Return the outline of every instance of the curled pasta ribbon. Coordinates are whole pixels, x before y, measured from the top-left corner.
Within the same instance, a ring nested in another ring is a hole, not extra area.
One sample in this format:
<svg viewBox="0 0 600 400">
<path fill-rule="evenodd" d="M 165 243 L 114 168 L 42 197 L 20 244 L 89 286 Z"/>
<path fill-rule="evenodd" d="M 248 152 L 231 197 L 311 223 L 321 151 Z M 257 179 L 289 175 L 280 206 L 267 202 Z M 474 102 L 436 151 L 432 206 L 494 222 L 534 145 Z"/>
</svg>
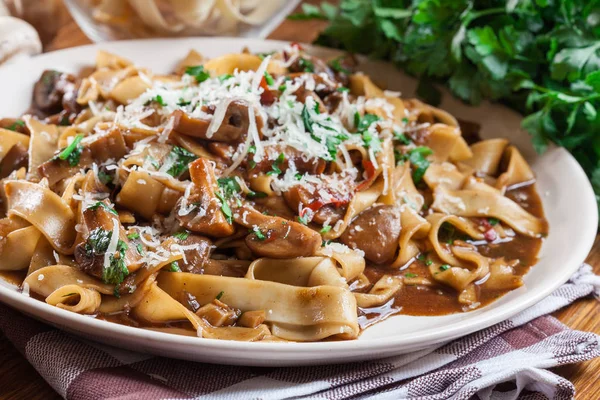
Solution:
<svg viewBox="0 0 600 400">
<path fill-rule="evenodd" d="M 465 233 L 473 239 L 481 240 L 484 239 L 483 233 L 478 230 L 474 223 L 464 218 L 457 217 L 453 215 L 435 213 L 427 216 L 427 221 L 431 224 L 431 228 L 429 231 L 429 240 L 438 257 L 445 263 L 456 266 L 460 266 L 461 262 L 454 256 L 450 246 L 446 246 L 441 244 L 438 237 L 441 226 L 445 223 L 448 223 L 452 225 L 460 231 Z"/>
<path fill-rule="evenodd" d="M 477 280 L 481 279 L 489 273 L 489 260 L 480 254 L 474 248 L 454 246 L 452 249 L 454 256 L 461 260 L 460 266 L 453 266 L 443 271 L 439 271 L 438 265 L 432 264 L 429 268 L 433 279 L 444 284 L 452 287 L 460 292 L 468 290 L 470 285 Z M 470 296 L 468 301 L 465 298 L 465 302 L 470 302 L 474 298 Z"/>
<path fill-rule="evenodd" d="M 82 314 L 93 314 L 98 311 L 101 303 L 101 297 L 99 292 L 93 289 L 83 287 L 79 285 L 70 284 L 58 288 L 49 295 L 45 300 L 48 304 L 70 311 Z"/>
<path fill-rule="evenodd" d="M 470 159 L 462 160 L 462 163 L 467 165 L 477 172 L 487 175 L 492 176 L 496 175 L 505 149 L 508 144 L 508 140 L 500 138 L 496 139 L 483 140 L 470 146 L 473 155 Z"/>
<path fill-rule="evenodd" d="M 336 226 L 328 232 L 323 235 L 323 238 L 327 240 L 337 239 L 341 236 L 347 227 L 356 216 L 374 204 L 382 193 L 384 188 L 384 181 L 382 178 L 378 178 L 374 184 L 366 190 L 359 192 L 357 192 L 349 204 L 343 219 L 341 223 L 336 224 Z"/>
<path fill-rule="evenodd" d="M 521 234 L 531 237 L 540 237 L 542 233 L 546 231 L 546 224 L 544 220 L 536 217 L 521 208 L 518 204 L 506 197 L 500 194 L 487 191 L 469 190 L 447 190 L 438 186 L 434 192 L 434 201 L 431 208 L 439 212 L 465 217 L 493 217 L 502 221 Z"/>
<path fill-rule="evenodd" d="M 114 294 L 114 286 L 105 284 L 81 271 L 73 267 L 66 265 L 52 265 L 35 270 L 23 281 L 29 285 L 30 291 L 44 297 L 48 297 L 56 290 L 64 286 L 68 286 L 73 285 L 94 290 L 102 294 Z"/>
<path fill-rule="evenodd" d="M 498 178 L 495 185 L 496 188 L 502 191 L 513 185 L 526 183 L 534 181 L 535 177 L 530 167 L 516 147 L 512 146 L 508 146 L 504 154 L 504 158 L 508 160 L 506 170 Z"/>
<path fill-rule="evenodd" d="M 65 254 L 73 254 L 73 246 L 76 234 L 75 227 L 75 216 L 70 207 L 56 194 L 49 189 L 35 183 L 20 180 L 18 181 L 5 181 L 4 186 L 9 208 L 8 215 L 15 215 L 26 220 L 38 229 L 48 240 L 56 250 Z"/>
<path fill-rule="evenodd" d="M 401 224 L 402 228 L 399 239 L 399 251 L 397 257 L 390 266 L 392 268 L 397 269 L 408 263 L 411 259 L 419 254 L 420 250 L 416 243 L 416 240 L 424 238 L 431 229 L 431 224 L 417 213 L 413 208 L 404 206 L 401 211 Z"/>
<path fill-rule="evenodd" d="M 306 341 L 314 341 L 333 336 L 344 338 L 356 338 L 359 331 L 357 320 L 356 301 L 352 293 L 346 288 L 327 285 L 308 287 L 300 287 L 276 282 L 219 276 L 201 275 L 186 273 L 171 273 L 163 272 L 158 275 L 158 286 L 173 298 L 181 298 L 185 290 L 196 298 L 200 304 L 210 303 L 222 290 L 223 294 L 221 301 L 232 307 L 243 311 L 265 310 L 266 320 L 274 335 L 287 340 Z"/>
</svg>

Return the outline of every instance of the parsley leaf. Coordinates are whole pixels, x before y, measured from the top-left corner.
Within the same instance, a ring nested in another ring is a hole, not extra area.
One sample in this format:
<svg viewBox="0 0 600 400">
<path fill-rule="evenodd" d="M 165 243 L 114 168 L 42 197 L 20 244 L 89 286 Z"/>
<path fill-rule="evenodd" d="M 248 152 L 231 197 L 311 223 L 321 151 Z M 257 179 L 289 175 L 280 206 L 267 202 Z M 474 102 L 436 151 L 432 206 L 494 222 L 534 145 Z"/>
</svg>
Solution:
<svg viewBox="0 0 600 400">
<path fill-rule="evenodd" d="M 102 208 L 111 213 L 115 215 L 119 215 L 118 214 L 114 209 L 103 202 L 98 201 L 92 205 L 88 206 L 87 209 L 94 210 L 96 210 L 101 207 Z"/>
<path fill-rule="evenodd" d="M 17 119 L 17 120 L 6 128 L 6 129 L 10 130 L 15 131 L 20 127 L 25 127 L 25 122 L 21 120 Z"/>
<path fill-rule="evenodd" d="M 83 148 L 80 144 L 84 136 L 81 134 L 77 134 L 74 138 L 72 142 L 58 154 L 58 159 L 68 161 L 69 165 L 73 167 L 78 165 Z"/>
<path fill-rule="evenodd" d="M 197 159 L 197 156 L 183 148 L 175 145 L 169 154 L 168 157 L 172 159 L 173 163 L 167 171 L 168 174 L 174 177 L 179 177 L 183 172 L 187 170 L 188 164 Z"/>
<path fill-rule="evenodd" d="M 194 77 L 197 83 L 200 83 L 205 81 L 210 78 L 210 74 L 206 71 L 204 70 L 204 66 L 190 66 L 185 69 L 185 74 L 190 75 Z"/>
<path fill-rule="evenodd" d="M 426 157 L 434 153 L 429 147 L 420 146 L 410 150 L 407 154 L 407 158 L 410 162 L 412 167 L 412 177 L 415 184 L 420 183 L 424 175 L 430 164 Z"/>
</svg>

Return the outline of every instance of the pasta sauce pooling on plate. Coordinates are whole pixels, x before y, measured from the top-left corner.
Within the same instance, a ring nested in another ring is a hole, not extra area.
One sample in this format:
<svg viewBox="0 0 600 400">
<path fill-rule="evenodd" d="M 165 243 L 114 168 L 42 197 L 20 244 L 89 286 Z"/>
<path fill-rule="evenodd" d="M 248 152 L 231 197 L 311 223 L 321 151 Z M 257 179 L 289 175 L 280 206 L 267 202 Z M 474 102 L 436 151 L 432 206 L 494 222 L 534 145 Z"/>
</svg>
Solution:
<svg viewBox="0 0 600 400">
<path fill-rule="evenodd" d="M 250 341 L 306 341 L 355 339 L 364 328 L 392 314 L 435 315 L 474 310 L 523 285 L 522 277 L 533 264 L 548 228 L 535 187 L 535 175 L 516 147 L 503 138 L 466 142 L 476 125 L 460 123 L 447 112 L 377 87 L 368 76 L 356 71 L 352 56 L 322 61 L 293 44 L 270 54 L 239 53 L 208 59 L 191 50 L 172 74 L 160 75 L 113 54 L 99 52 L 93 72 L 79 77 L 56 71 L 46 70 L 34 87 L 32 108 L 19 119 L 1 119 L 0 174 L 1 183 L 0 270 L 6 280 L 18 282 L 22 293 L 69 311 L 142 328 L 208 338 Z"/>
</svg>

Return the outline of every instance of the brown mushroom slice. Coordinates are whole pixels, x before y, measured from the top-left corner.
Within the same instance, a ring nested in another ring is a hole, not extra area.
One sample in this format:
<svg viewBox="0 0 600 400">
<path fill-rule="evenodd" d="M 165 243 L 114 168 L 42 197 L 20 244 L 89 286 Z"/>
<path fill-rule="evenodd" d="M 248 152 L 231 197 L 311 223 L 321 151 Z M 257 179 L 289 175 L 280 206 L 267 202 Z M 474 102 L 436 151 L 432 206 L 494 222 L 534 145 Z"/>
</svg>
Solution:
<svg viewBox="0 0 600 400">
<path fill-rule="evenodd" d="M 78 163 L 74 166 L 70 165 L 69 161 L 54 157 L 43 163 L 37 168 L 41 176 L 47 178 L 48 182 L 51 186 L 64 179 L 75 175 L 82 168 L 91 165 L 93 161 L 90 150 L 87 148 L 83 147 L 81 151 Z"/>
<path fill-rule="evenodd" d="M 205 265 L 209 259 L 213 245 L 211 240 L 203 236 L 191 234 L 184 239 L 178 241 L 178 245 L 182 246 L 185 257 L 177 261 L 178 264 L 181 270 L 185 272 L 198 273 L 202 273 Z"/>
<path fill-rule="evenodd" d="M 28 163 L 28 148 L 21 143 L 17 143 L 13 145 L 0 162 L 0 179 L 6 178 L 10 173 L 23 167 L 27 167 Z"/>
<path fill-rule="evenodd" d="M 52 114 L 60 112 L 63 107 L 63 98 L 68 92 L 67 101 L 74 97 L 78 97 L 74 93 L 76 86 L 75 87 L 76 78 L 72 75 L 52 70 L 45 70 L 34 86 L 32 103 L 34 108 L 47 114 Z"/>
<path fill-rule="evenodd" d="M 120 223 L 112 208 L 106 200 L 87 207 L 82 213 L 83 215 L 82 221 L 84 226 L 84 241 L 76 246 L 74 255 L 79 268 L 88 274 L 103 279 L 105 252 L 96 251 L 100 248 L 107 247 L 100 244 L 98 238 L 91 238 L 94 243 L 90 243 L 90 238 L 94 232 L 98 229 L 109 232 L 113 232 L 115 223 L 118 224 L 119 240 L 125 243 L 125 264 L 130 274 L 136 271 L 142 266 L 141 257 L 135 247 L 131 245 L 125 230 Z"/>
<path fill-rule="evenodd" d="M 252 230 L 245 240 L 246 244 L 255 255 L 262 257 L 276 258 L 281 259 L 299 257 L 305 257 L 314 255 L 321 246 L 322 240 L 320 235 L 305 225 L 274 216 L 268 216 L 261 213 L 248 205 L 238 208 L 234 214 L 235 222 Z"/>
<path fill-rule="evenodd" d="M 223 116 L 222 121 L 217 130 L 213 132 L 209 130 L 212 120 L 191 117 L 181 110 L 177 110 L 172 113 L 174 120 L 174 131 L 181 134 L 215 142 L 237 142 L 241 140 L 243 136 L 247 134 L 249 126 L 248 103 L 236 100 L 229 103 Z M 259 123 L 260 118 L 257 118 L 257 126 Z M 219 118 L 216 114 L 213 118 Z"/>
<path fill-rule="evenodd" d="M 301 205 L 306 206 L 314 202 L 323 202 L 316 190 L 312 190 L 312 191 L 303 185 L 297 185 L 290 188 L 285 192 L 283 193 L 283 197 L 288 205 L 292 210 L 298 210 Z M 312 221 L 321 224 L 328 222 L 329 225 L 333 225 L 344 217 L 346 211 L 346 206 L 337 207 L 332 204 L 326 204 L 321 207 L 313 214 Z"/>
<path fill-rule="evenodd" d="M 392 261 L 396 253 L 398 246 L 401 227 L 401 212 L 400 207 L 388 205 L 376 205 L 362 212 L 348 227 L 340 238 L 341 241 L 352 249 L 359 249 L 365 252 L 365 258 L 377 264 L 381 264 L 387 262 Z"/>
<path fill-rule="evenodd" d="M 118 160 L 125 156 L 128 152 L 128 151 L 122 132 L 118 129 L 111 129 L 110 131 L 104 134 L 91 136 L 89 141 L 84 140 L 82 143 L 84 147 L 88 147 L 91 151 L 94 161 L 101 163 L 111 159 Z"/>
<path fill-rule="evenodd" d="M 217 195 L 219 189 L 212 162 L 203 158 L 199 158 L 189 165 L 189 169 L 192 182 L 191 187 L 186 190 L 186 194 L 179 202 L 177 207 L 176 216 L 182 226 L 191 231 L 205 234 L 214 237 L 224 237 L 232 235 L 235 231 L 234 227 L 227 219 L 222 210 L 222 204 Z"/>
</svg>

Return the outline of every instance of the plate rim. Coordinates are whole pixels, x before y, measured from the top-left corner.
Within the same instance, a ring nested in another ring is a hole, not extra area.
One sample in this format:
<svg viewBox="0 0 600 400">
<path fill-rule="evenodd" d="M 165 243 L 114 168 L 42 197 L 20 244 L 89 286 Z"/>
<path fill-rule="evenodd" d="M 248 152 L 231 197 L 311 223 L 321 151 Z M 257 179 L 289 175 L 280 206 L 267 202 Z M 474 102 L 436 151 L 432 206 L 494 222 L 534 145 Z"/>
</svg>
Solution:
<svg viewBox="0 0 600 400">
<path fill-rule="evenodd" d="M 578 255 L 573 264 L 561 270 L 560 278 L 533 295 L 527 296 L 525 291 L 519 304 L 463 321 L 454 321 L 448 325 L 437 329 L 428 328 L 429 332 L 416 334 L 415 332 L 380 338 L 371 338 L 356 340 L 317 342 L 243 342 L 191 337 L 137 328 L 92 318 L 55 307 L 44 302 L 24 295 L 4 284 L 0 285 L 0 301 L 54 325 L 54 320 L 59 320 L 63 324 L 84 325 L 86 331 L 93 331 L 100 335 L 112 334 L 127 335 L 129 339 L 138 339 L 168 346 L 182 346 L 207 347 L 214 351 L 265 350 L 275 353 L 297 353 L 335 351 L 337 360 L 345 359 L 343 351 L 375 352 L 385 350 L 421 348 L 431 344 L 445 342 L 481 330 L 510 318 L 544 299 L 560 286 L 565 283 L 584 261 L 595 240 L 598 217 L 598 211 L 595 205 L 595 195 L 584 171 L 571 154 L 562 148 L 551 148 L 544 156 L 555 153 L 569 163 L 577 178 L 585 181 L 580 195 L 586 198 L 586 203 L 591 203 L 592 216 L 587 216 L 592 223 L 587 224 L 580 237 L 568 251 Z M 134 45 L 139 42 L 155 42 L 158 46 L 177 41 L 196 42 L 197 49 L 207 42 L 221 41 L 226 42 L 235 41 L 237 46 L 268 45 L 281 46 L 289 42 L 278 40 L 254 39 L 222 36 L 208 38 L 144 39 L 96 43 L 44 53 L 33 57 L 32 61 L 48 56 L 65 55 L 85 50 Z M 339 54 L 340 50 L 305 44 L 301 44 L 309 49 L 315 49 L 332 54 Z M 0 76 L 10 65 L 0 68 Z M 71 61 L 66 63 L 73 65 L 77 61 Z M 12 65 L 18 65 L 22 60 Z"/>
</svg>

